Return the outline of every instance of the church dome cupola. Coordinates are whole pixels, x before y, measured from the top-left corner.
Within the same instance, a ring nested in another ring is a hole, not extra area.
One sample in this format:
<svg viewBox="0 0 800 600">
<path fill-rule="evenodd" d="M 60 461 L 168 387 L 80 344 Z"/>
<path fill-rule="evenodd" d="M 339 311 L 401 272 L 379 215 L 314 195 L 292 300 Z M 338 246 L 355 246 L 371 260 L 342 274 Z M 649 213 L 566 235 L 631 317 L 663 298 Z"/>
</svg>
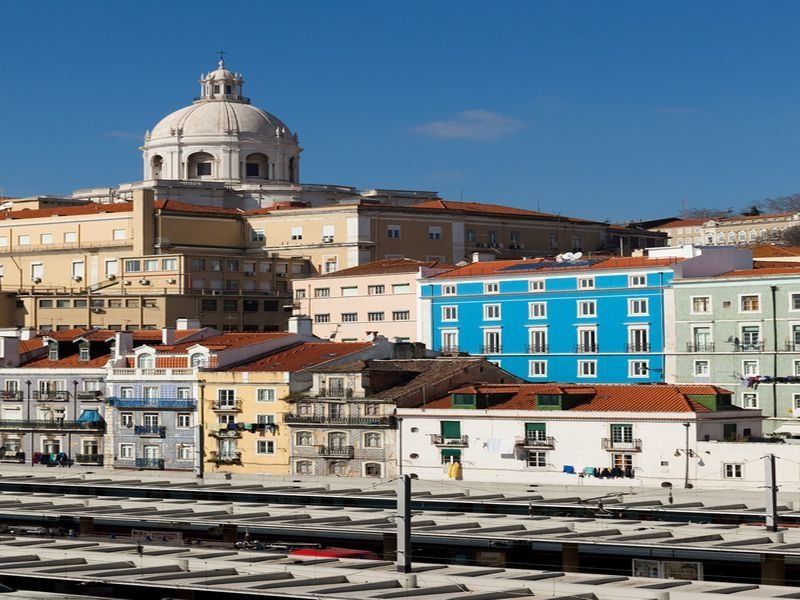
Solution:
<svg viewBox="0 0 800 600">
<path fill-rule="evenodd" d="M 242 96 L 242 88 L 244 81 L 241 73 L 234 73 L 226 69 L 224 60 L 221 55 L 217 69 L 201 76 L 200 80 L 201 90 L 201 96 L 195 101 L 219 101 L 240 102 L 249 103 L 249 99 Z"/>
<path fill-rule="evenodd" d="M 224 60 L 220 58 L 217 69 L 200 76 L 200 95 L 193 103 L 166 116 L 146 135 L 143 150 L 144 180 L 202 180 L 237 184 L 259 185 L 269 182 L 299 183 L 300 148 L 296 134 L 276 116 L 252 105 L 242 93 L 244 81 L 242 74 L 227 70 Z"/>
</svg>

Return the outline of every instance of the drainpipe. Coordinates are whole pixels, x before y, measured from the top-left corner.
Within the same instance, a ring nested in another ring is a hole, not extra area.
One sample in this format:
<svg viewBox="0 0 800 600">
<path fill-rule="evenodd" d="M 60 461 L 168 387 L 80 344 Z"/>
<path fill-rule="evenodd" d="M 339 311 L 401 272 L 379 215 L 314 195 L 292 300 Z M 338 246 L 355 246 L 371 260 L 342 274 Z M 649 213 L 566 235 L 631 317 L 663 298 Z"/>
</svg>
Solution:
<svg viewBox="0 0 800 600">
<path fill-rule="evenodd" d="M 200 409 L 199 414 L 199 422 L 196 429 L 199 432 L 198 439 L 196 446 L 197 450 L 198 460 L 196 472 L 196 477 L 200 479 L 204 478 L 204 438 L 205 434 L 204 427 L 205 420 L 204 415 L 204 394 L 206 382 L 203 380 L 198 381 L 200 393 L 199 404 Z"/>
<path fill-rule="evenodd" d="M 773 349 L 773 381 L 772 385 L 773 399 L 773 418 L 777 418 L 778 414 L 777 409 L 777 405 L 778 401 L 777 396 L 777 383 L 775 379 L 778 375 L 777 371 L 778 351 L 778 331 L 777 324 L 776 301 L 776 294 L 779 287 L 775 285 L 770 286 L 772 303 Z"/>
</svg>

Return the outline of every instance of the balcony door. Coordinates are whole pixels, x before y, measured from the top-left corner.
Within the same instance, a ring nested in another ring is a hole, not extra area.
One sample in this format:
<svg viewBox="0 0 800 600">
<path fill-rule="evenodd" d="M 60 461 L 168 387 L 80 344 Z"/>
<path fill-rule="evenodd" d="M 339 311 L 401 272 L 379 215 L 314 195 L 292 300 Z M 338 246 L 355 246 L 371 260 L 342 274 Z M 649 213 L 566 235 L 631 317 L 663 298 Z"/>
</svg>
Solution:
<svg viewBox="0 0 800 600">
<path fill-rule="evenodd" d="M 143 448 L 143 455 L 144 459 L 149 460 L 157 460 L 161 458 L 161 447 L 158 445 L 145 445 Z"/>
<path fill-rule="evenodd" d="M 744 350 L 748 350 L 755 351 L 759 349 L 760 335 L 760 326 L 743 326 L 741 330 L 742 338 L 741 344 Z"/>
<path fill-rule="evenodd" d="M 647 352 L 649 343 L 649 330 L 646 328 L 633 328 L 629 330 L 629 344 L 631 352 Z"/>
<path fill-rule="evenodd" d="M 620 444 L 629 444 L 633 442 L 633 427 L 629 424 L 611 424 L 611 437 L 612 441 L 615 445 Z"/>
<path fill-rule="evenodd" d="M 597 352 L 597 330 L 594 328 L 583 328 L 578 330 L 578 340 L 579 350 L 582 352 Z"/>
<path fill-rule="evenodd" d="M 693 331 L 693 342 L 696 348 L 701 350 L 709 347 L 712 343 L 711 327 L 695 327 Z"/>
<path fill-rule="evenodd" d="M 328 434 L 328 446 L 331 448 L 336 448 L 340 449 L 345 447 L 347 444 L 347 434 L 339 432 L 335 432 Z"/>
</svg>

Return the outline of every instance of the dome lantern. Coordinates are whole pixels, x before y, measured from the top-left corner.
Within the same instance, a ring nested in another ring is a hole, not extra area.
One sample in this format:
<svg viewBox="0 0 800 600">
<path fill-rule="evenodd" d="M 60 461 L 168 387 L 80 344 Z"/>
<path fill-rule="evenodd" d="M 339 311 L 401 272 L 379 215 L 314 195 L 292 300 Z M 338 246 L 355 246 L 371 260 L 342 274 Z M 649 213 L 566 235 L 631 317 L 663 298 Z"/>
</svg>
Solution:
<svg viewBox="0 0 800 600">
<path fill-rule="evenodd" d="M 224 60 L 221 54 L 217 69 L 206 74 L 202 75 L 199 82 L 201 86 L 201 96 L 195 101 L 221 101 L 249 103 L 249 99 L 242 96 L 242 88 L 244 81 L 241 73 L 235 73 L 226 69 Z"/>
</svg>

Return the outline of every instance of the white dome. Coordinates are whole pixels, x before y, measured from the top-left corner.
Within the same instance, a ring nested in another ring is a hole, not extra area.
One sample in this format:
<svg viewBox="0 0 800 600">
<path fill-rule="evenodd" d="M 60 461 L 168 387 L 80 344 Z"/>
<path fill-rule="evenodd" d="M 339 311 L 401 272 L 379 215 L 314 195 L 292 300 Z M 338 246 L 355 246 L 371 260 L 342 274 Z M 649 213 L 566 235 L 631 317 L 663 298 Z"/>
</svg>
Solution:
<svg viewBox="0 0 800 600">
<path fill-rule="evenodd" d="M 276 132 L 291 135 L 283 122 L 275 116 L 249 104 L 238 102 L 216 101 L 200 102 L 174 112 L 162 119 L 153 129 L 150 134 L 150 141 L 154 142 L 160 139 L 180 135 L 185 138 L 193 136 L 238 135 L 250 138 L 263 137 L 276 138 Z"/>
</svg>

